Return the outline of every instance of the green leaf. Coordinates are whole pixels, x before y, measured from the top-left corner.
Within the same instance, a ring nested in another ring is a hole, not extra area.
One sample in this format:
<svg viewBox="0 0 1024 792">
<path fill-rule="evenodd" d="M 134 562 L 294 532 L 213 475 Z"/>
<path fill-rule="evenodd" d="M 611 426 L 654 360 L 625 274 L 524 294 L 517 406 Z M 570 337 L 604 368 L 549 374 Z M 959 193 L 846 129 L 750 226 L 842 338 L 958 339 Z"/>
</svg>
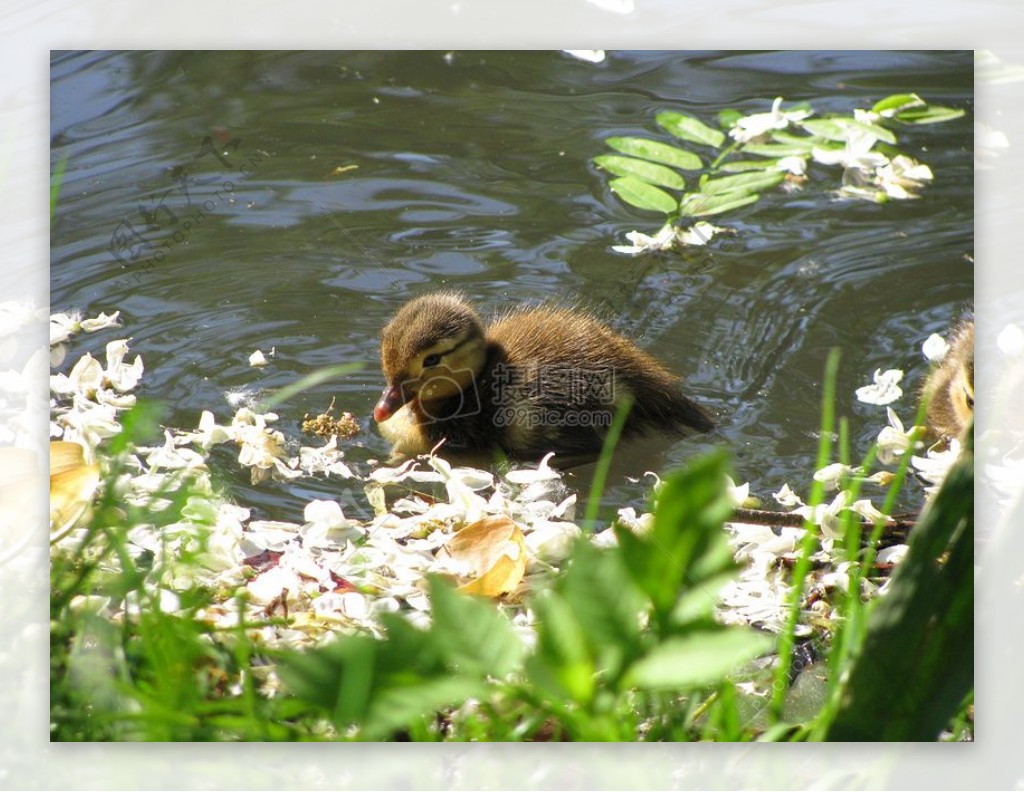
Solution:
<svg viewBox="0 0 1024 792">
<path fill-rule="evenodd" d="M 375 653 L 379 642 L 366 636 L 346 636 L 316 650 L 304 652 L 287 652 L 279 659 L 278 668 L 281 679 L 290 692 L 297 697 L 323 709 L 332 715 L 336 724 L 346 726 L 361 722 L 365 715 L 373 688 L 373 666 Z"/>
<path fill-rule="evenodd" d="M 379 618 L 380 623 L 386 630 L 386 639 L 381 643 L 387 650 L 381 652 L 378 661 L 382 677 L 406 681 L 414 677 L 426 677 L 449 674 L 449 670 L 446 664 L 446 653 L 443 646 L 433 633 L 422 630 L 413 625 L 408 619 L 396 613 L 382 613 Z"/>
<path fill-rule="evenodd" d="M 690 115 L 671 111 L 664 111 L 656 115 L 656 122 L 669 133 L 680 139 L 719 148 L 727 138 L 725 134 L 706 125 L 698 119 Z"/>
<path fill-rule="evenodd" d="M 604 141 L 611 147 L 625 154 L 685 170 L 700 170 L 703 166 L 702 162 L 697 155 L 674 146 L 650 139 L 631 137 L 613 137 Z"/>
<path fill-rule="evenodd" d="M 641 616 L 647 601 L 637 589 L 617 552 L 597 548 L 591 542 L 581 539 L 574 549 L 569 566 L 557 584 L 557 588 L 576 615 L 586 639 L 590 653 L 596 660 L 597 668 L 609 682 L 613 682 L 625 663 L 630 663 L 642 653 Z"/>
<path fill-rule="evenodd" d="M 502 678 L 518 665 L 524 650 L 522 642 L 506 618 L 488 601 L 458 592 L 439 578 L 430 578 L 430 594 L 434 622 L 431 631 L 450 662 L 461 673 L 483 677 L 489 675 Z"/>
<path fill-rule="evenodd" d="M 59 159 L 51 177 L 50 200 L 50 217 L 52 222 L 60 191 L 63 184 L 68 157 L 66 151 Z"/>
<path fill-rule="evenodd" d="M 926 104 L 917 94 L 909 93 L 911 94 L 894 94 L 880 100 L 873 105 L 871 109 L 871 113 L 882 114 L 890 114 L 913 107 L 920 107 Z"/>
<path fill-rule="evenodd" d="M 760 192 L 775 187 L 784 180 L 785 174 L 780 171 L 746 173 L 710 179 L 701 185 L 701 192 L 707 195 L 714 195 L 735 192 L 749 193 Z"/>
<path fill-rule="evenodd" d="M 814 147 L 819 146 L 824 142 L 821 138 L 817 138 L 810 135 L 795 135 L 784 130 L 775 130 L 771 132 L 771 137 L 774 142 L 784 145 L 801 148 L 804 155 L 808 155 Z"/>
<path fill-rule="evenodd" d="M 503 676 L 516 667 L 524 650 L 521 641 L 508 622 L 489 602 L 460 594 L 438 578 L 431 578 L 430 587 L 434 618 L 430 631 L 420 630 L 398 614 L 381 614 L 380 621 L 387 631 L 385 639 L 379 640 L 364 636 L 342 636 L 326 646 L 303 652 L 284 652 L 279 661 L 279 671 L 284 684 L 295 697 L 326 711 L 338 727 L 358 726 L 364 739 L 382 739 L 443 707 L 455 706 L 486 691 L 488 676 Z"/>
<path fill-rule="evenodd" d="M 666 640 L 630 668 L 626 677 L 627 683 L 649 690 L 682 690 L 716 684 L 729 675 L 742 670 L 743 665 L 771 648 L 773 640 L 766 635 L 744 628 L 720 627 L 716 629 L 692 631 L 687 635 Z"/>
<path fill-rule="evenodd" d="M 965 115 L 965 110 L 933 105 L 929 105 L 924 108 L 914 108 L 899 112 L 893 117 L 898 121 L 910 124 L 926 124 L 944 122 L 959 118 Z"/>
<path fill-rule="evenodd" d="M 640 209 L 670 214 L 676 211 L 679 202 L 663 190 L 634 177 L 627 177 L 612 179 L 609 183 L 609 188 L 627 203 Z"/>
<path fill-rule="evenodd" d="M 717 116 L 717 120 L 719 124 L 723 129 L 728 130 L 734 126 L 738 120 L 745 116 L 741 111 L 731 108 L 727 108 L 719 112 Z"/>
<path fill-rule="evenodd" d="M 766 157 L 779 158 L 790 156 L 805 156 L 807 152 L 807 146 L 803 144 L 760 143 L 747 143 L 742 146 L 742 152 Z"/>
<path fill-rule="evenodd" d="M 762 171 L 773 167 L 778 164 L 779 159 L 765 159 L 761 160 L 739 160 L 723 163 L 719 168 L 722 172 L 731 173 L 737 173 L 755 171 Z"/>
<path fill-rule="evenodd" d="M 475 680 L 460 676 L 453 676 L 414 681 L 410 684 L 386 689 L 377 696 L 365 718 L 361 731 L 362 739 L 373 741 L 386 739 L 418 718 L 431 715 L 439 710 L 460 705 L 468 699 L 483 697 L 488 689 L 484 680 Z"/>
<path fill-rule="evenodd" d="M 735 577 L 735 569 L 729 565 L 726 571 L 719 574 L 710 576 L 699 585 L 684 593 L 677 602 L 672 613 L 671 620 L 674 624 L 683 625 L 704 620 L 711 619 L 715 606 L 719 603 L 721 589 Z"/>
<path fill-rule="evenodd" d="M 864 123 L 848 117 L 832 117 L 823 119 L 810 119 L 802 122 L 802 126 L 813 134 L 824 139 L 842 142 L 848 140 L 852 131 L 859 131 L 874 135 L 878 139 L 890 144 L 895 145 L 897 141 L 895 134 L 879 125 Z"/>
<path fill-rule="evenodd" d="M 536 651 L 527 660 L 526 667 L 530 680 L 538 686 L 561 697 L 565 697 L 584 705 L 592 699 L 595 691 L 594 664 L 588 650 L 586 638 L 575 613 L 563 597 L 555 591 L 548 589 L 532 600 L 533 609 L 538 621 Z"/>
<path fill-rule="evenodd" d="M 684 196 L 680 204 L 680 212 L 682 216 L 699 217 L 709 216 L 741 207 L 756 202 L 760 196 L 758 193 L 733 192 L 711 195 L 703 193 L 689 193 Z"/>
<path fill-rule="evenodd" d="M 595 157 L 593 161 L 600 167 L 619 176 L 633 176 L 649 184 L 662 186 L 677 190 L 684 190 L 686 184 L 684 178 L 668 167 L 644 160 L 610 154 Z"/>
<path fill-rule="evenodd" d="M 843 690 L 837 714 L 824 734 L 827 740 L 934 741 L 974 685 L 974 519 L 973 434 L 969 434 L 962 456 L 947 475 L 941 487 L 910 534 L 908 553 L 891 577 L 888 593 L 869 611 L 866 635 Z"/>
<path fill-rule="evenodd" d="M 735 567 L 721 526 L 732 510 L 724 485 L 726 462 L 724 454 L 718 453 L 699 458 L 687 468 L 665 480 L 658 494 L 653 527 L 647 535 L 639 536 L 619 524 L 614 529 L 625 565 L 634 582 L 650 599 L 658 622 L 666 625 L 684 585 L 698 585 L 711 576 Z M 725 559 L 725 567 L 711 569 L 701 568 L 701 563 L 710 555 L 719 567 Z"/>
</svg>

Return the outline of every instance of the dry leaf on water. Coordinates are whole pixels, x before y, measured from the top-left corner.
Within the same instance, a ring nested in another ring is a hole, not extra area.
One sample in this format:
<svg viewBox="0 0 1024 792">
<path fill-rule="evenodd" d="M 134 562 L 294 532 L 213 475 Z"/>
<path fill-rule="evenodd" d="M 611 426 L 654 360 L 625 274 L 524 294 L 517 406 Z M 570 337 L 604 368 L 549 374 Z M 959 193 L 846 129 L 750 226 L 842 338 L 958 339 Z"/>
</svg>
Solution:
<svg viewBox="0 0 1024 792">
<path fill-rule="evenodd" d="M 458 532 L 440 551 L 441 558 L 448 561 L 447 566 L 462 579 L 470 579 L 458 589 L 464 592 L 490 597 L 496 597 L 514 590 L 523 578 L 527 562 L 525 541 L 520 527 L 508 517 L 489 516 L 467 526 Z"/>
<path fill-rule="evenodd" d="M 88 506 L 99 482 L 99 465 L 84 462 L 84 448 L 76 443 L 61 441 L 50 441 L 50 524 L 51 542 L 56 541 L 73 528 Z"/>
</svg>

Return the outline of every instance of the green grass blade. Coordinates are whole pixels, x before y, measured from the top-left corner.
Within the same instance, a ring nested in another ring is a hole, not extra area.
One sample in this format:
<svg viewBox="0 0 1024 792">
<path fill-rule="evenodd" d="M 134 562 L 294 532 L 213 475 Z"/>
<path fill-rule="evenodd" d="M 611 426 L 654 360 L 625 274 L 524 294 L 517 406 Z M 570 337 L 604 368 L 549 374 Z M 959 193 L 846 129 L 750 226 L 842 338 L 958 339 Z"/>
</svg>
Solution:
<svg viewBox="0 0 1024 792">
<path fill-rule="evenodd" d="M 611 426 L 605 440 L 596 466 L 588 500 L 582 527 L 586 530 L 593 530 L 600 508 L 601 500 L 615 449 L 632 406 L 632 399 L 627 396 L 620 401 Z"/>
</svg>

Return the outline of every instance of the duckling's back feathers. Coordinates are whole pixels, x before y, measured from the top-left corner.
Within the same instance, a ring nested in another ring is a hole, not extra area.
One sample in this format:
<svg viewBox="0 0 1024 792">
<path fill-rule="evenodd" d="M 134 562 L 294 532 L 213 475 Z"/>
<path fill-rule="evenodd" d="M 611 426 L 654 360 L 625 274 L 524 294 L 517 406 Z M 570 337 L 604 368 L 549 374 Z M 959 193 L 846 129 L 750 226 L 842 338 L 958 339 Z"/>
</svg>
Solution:
<svg viewBox="0 0 1024 792">
<path fill-rule="evenodd" d="M 487 341 L 501 350 L 503 363 L 518 375 L 517 397 L 540 409 L 562 415 L 565 424 L 573 423 L 568 414 L 574 412 L 578 421 L 586 413 L 596 429 L 607 429 L 621 399 L 627 395 L 634 401 L 626 426 L 626 433 L 641 433 L 655 429 L 709 431 L 714 425 L 711 415 L 680 391 L 681 380 L 667 371 L 659 362 L 625 338 L 586 314 L 563 308 L 546 306 L 513 312 L 490 326 L 486 335 Z"/>
</svg>

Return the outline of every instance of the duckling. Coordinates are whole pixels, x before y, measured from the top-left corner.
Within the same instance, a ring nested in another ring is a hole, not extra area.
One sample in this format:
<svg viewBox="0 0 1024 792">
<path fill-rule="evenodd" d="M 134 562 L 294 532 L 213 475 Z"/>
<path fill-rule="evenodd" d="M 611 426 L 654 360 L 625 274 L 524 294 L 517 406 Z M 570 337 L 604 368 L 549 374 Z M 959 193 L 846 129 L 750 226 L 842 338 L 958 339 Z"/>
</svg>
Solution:
<svg viewBox="0 0 1024 792">
<path fill-rule="evenodd" d="M 485 327 L 472 305 L 458 292 L 440 292 L 419 297 L 402 306 L 381 332 L 381 361 L 387 384 L 373 414 L 383 436 L 392 443 L 395 458 L 424 454 L 444 441 L 442 454 L 500 451 L 511 458 L 534 459 L 551 450 L 563 455 L 599 452 L 620 401 L 626 396 L 633 401 L 623 432 L 624 436 L 655 432 L 709 431 L 714 425 L 710 413 L 679 391 L 679 379 L 630 341 L 586 314 L 559 307 L 518 308 Z"/>
<path fill-rule="evenodd" d="M 929 435 L 937 440 L 948 442 L 953 439 L 961 439 L 973 419 L 974 407 L 974 323 L 972 319 L 960 323 L 953 331 L 950 347 L 945 356 L 929 375 L 922 388 L 921 398 L 927 400 L 926 424 Z"/>
</svg>

